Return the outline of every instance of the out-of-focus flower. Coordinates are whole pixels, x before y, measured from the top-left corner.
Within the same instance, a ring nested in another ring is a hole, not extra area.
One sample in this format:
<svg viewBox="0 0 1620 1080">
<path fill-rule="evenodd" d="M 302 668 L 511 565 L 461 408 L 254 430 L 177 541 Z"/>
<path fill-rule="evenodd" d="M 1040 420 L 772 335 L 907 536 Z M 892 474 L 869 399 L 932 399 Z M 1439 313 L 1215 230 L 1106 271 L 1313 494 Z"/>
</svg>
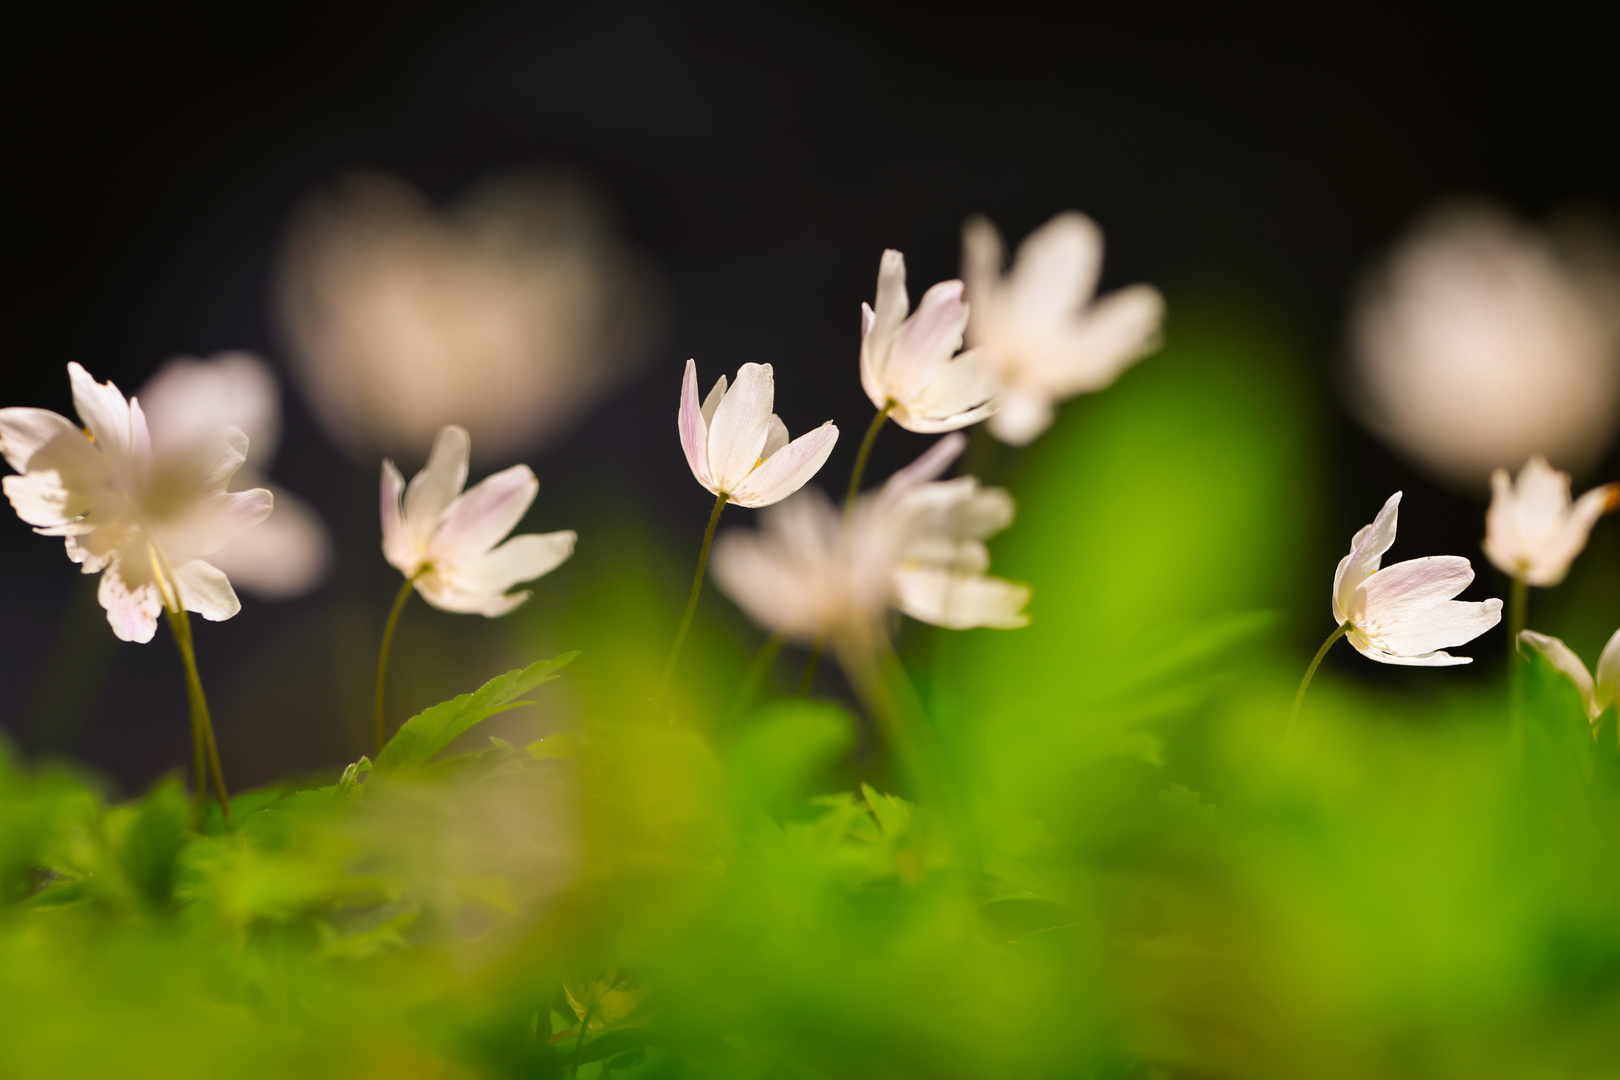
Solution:
<svg viewBox="0 0 1620 1080">
<path fill-rule="evenodd" d="M 907 430 L 924 433 L 947 432 L 984 420 L 994 409 L 995 384 L 974 353 L 959 353 L 969 312 L 962 299 L 963 285 L 959 280 L 936 284 L 925 293 L 914 312 L 909 313 L 904 257 L 899 251 L 887 250 L 882 254 L 874 308 L 862 303 L 861 383 L 871 401 Z"/>
<path fill-rule="evenodd" d="M 1469 487 L 1481 483 L 1493 470 L 1541 453 L 1580 472 L 1600 458 L 1620 423 L 1620 254 L 1593 228 L 1570 223 L 1551 232 L 1534 229 L 1490 204 L 1463 203 L 1444 206 L 1425 215 L 1360 287 L 1351 330 L 1355 365 L 1351 403 L 1372 431 L 1443 480 Z"/>
<path fill-rule="evenodd" d="M 736 381 L 728 390 L 726 377 L 722 375 L 700 406 L 695 361 L 689 360 L 684 373 L 678 421 L 681 444 L 694 477 L 709 491 L 745 507 L 763 507 L 778 502 L 802 487 L 824 465 L 839 435 L 832 420 L 792 441 L 783 422 L 773 413 L 774 379 L 771 365 L 748 363 L 739 368 Z"/>
<path fill-rule="evenodd" d="M 570 1007 L 581 1022 L 587 1024 L 593 1033 L 627 1025 L 646 996 L 646 988 L 630 977 L 621 977 L 616 970 L 609 970 L 600 978 L 586 981 L 564 980 L 564 988 Z"/>
<path fill-rule="evenodd" d="M 156 456 L 146 417 L 138 400 L 127 400 L 112 383 L 98 384 L 78 364 L 68 364 L 74 402 L 83 427 L 49 410 L 21 408 L 0 409 L 0 451 L 21 475 L 5 477 L 3 490 L 19 516 L 43 535 L 64 537 L 68 556 L 87 573 L 102 573 L 97 594 L 115 634 L 125 641 L 150 642 L 160 611 L 186 609 L 215 622 L 232 617 L 241 605 L 225 573 L 202 558 L 220 551 L 230 539 L 269 516 L 274 499 L 267 489 L 229 492 L 229 482 L 246 458 L 249 442 L 242 430 L 220 424 L 211 439 L 197 439 L 187 453 Z"/>
<path fill-rule="evenodd" d="M 765 514 L 760 531 L 726 533 L 715 546 L 714 575 L 721 588 L 759 624 L 803 643 L 825 635 L 862 641 L 881 631 L 884 615 L 892 606 L 921 621 L 956 629 L 980 626 L 1011 628 L 1025 625 L 1029 589 L 985 575 L 989 557 L 982 541 L 1011 522 L 1013 500 L 1001 489 L 983 489 L 972 476 L 931 483 L 960 453 L 966 440 L 953 434 L 894 477 L 878 492 L 861 498 L 846 528 L 842 513 L 813 487 Z"/>
<path fill-rule="evenodd" d="M 1553 469 L 1544 457 L 1535 455 L 1524 465 L 1515 483 L 1505 469 L 1497 468 L 1492 475 L 1493 498 L 1487 513 L 1484 548 L 1491 561 L 1505 573 L 1541 588 L 1562 583 L 1575 557 L 1583 550 L 1593 525 L 1602 514 L 1620 509 L 1620 483 L 1612 483 L 1588 492 L 1578 500 L 1572 500 L 1570 475 Z"/>
<path fill-rule="evenodd" d="M 1445 666 L 1471 663 L 1473 658 L 1453 656 L 1441 650 L 1468 642 L 1500 622 L 1502 601 L 1494 598 L 1481 602 L 1461 602 L 1453 599 L 1473 581 L 1474 574 L 1466 557 L 1432 556 L 1380 568 L 1381 558 L 1395 541 L 1400 491 L 1388 499 L 1373 523 L 1360 529 L 1353 537 L 1351 550 L 1336 567 L 1331 608 L 1336 623 L 1349 625 L 1348 640 L 1364 656 L 1386 664 L 1413 666 Z"/>
<path fill-rule="evenodd" d="M 153 453 L 161 457 L 188 454 L 216 435 L 221 425 L 235 425 L 248 436 L 248 457 L 230 487 L 237 490 L 263 486 L 273 493 L 275 508 L 268 519 L 242 533 L 210 560 L 239 587 L 268 599 L 286 599 L 308 592 L 324 578 L 331 564 L 331 542 L 325 526 L 309 504 L 264 478 L 279 443 L 281 425 L 279 388 L 268 366 L 251 354 L 236 352 L 218 354 L 207 360 L 184 357 L 170 360 L 137 394 L 153 431 Z"/>
<path fill-rule="evenodd" d="M 1162 295 L 1149 285 L 1134 285 L 1094 300 L 1103 254 L 1102 230 L 1087 216 L 1065 211 L 1028 236 L 1020 246 L 1013 269 L 1004 276 L 1005 250 L 1000 234 L 986 218 L 975 216 L 964 227 L 962 267 L 971 314 L 966 327 L 967 344 L 998 385 L 998 405 L 989 427 L 998 440 L 1014 445 L 1028 444 L 1051 424 L 1056 402 L 1108 387 L 1130 364 L 1157 349 L 1165 310 Z"/>
<path fill-rule="evenodd" d="M 427 602 L 445 611 L 498 617 L 515 609 L 529 597 L 530 592 L 508 592 L 514 585 L 544 576 L 571 556 L 577 538 L 574 531 L 519 535 L 501 542 L 523 517 L 538 492 L 538 481 L 527 465 L 517 465 L 490 476 L 464 492 L 470 460 L 470 439 L 466 430 L 452 425 L 439 431 L 427 463 L 407 487 L 393 461 L 384 461 L 381 485 L 382 544 L 386 559 L 412 582 Z"/>
<path fill-rule="evenodd" d="M 302 386 L 329 433 L 357 456 L 413 453 L 447 423 L 459 423 L 476 435 L 483 460 L 507 458 L 552 436 L 625 376 L 645 355 L 659 294 L 654 273 L 616 235 L 598 201 L 577 183 L 532 176 L 486 182 L 443 214 L 403 181 L 361 174 L 307 199 L 291 220 L 280 280 L 280 310 Z"/>
<path fill-rule="evenodd" d="M 1589 719 L 1594 725 L 1605 709 L 1620 699 L 1620 629 L 1612 635 L 1600 657 L 1595 674 L 1589 673 L 1582 661 L 1560 639 L 1528 630 L 1520 632 L 1520 643 L 1532 646 L 1548 660 L 1554 668 L 1571 680 L 1582 697 Z"/>
</svg>

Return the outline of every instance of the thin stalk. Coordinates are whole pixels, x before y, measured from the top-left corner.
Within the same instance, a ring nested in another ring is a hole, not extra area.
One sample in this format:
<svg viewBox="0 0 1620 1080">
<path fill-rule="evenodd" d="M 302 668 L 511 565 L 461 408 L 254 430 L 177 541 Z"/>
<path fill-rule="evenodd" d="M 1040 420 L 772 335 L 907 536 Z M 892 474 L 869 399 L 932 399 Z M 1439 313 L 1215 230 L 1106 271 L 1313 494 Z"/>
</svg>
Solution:
<svg viewBox="0 0 1620 1080">
<path fill-rule="evenodd" d="M 999 444 L 990 434 L 986 424 L 980 423 L 973 427 L 970 436 L 969 446 L 958 475 L 974 476 L 986 484 L 993 483 L 998 448 Z"/>
<path fill-rule="evenodd" d="M 766 639 L 754 656 L 739 685 L 731 711 L 732 720 L 739 719 L 751 704 L 760 684 L 771 667 L 786 641 L 785 635 L 777 631 Z"/>
<path fill-rule="evenodd" d="M 1519 650 L 1519 635 L 1526 628 L 1529 590 L 1528 582 L 1523 576 L 1515 575 L 1512 579 L 1508 613 L 1509 633 L 1508 642 L 1509 658 L 1511 739 L 1515 748 L 1521 747 L 1523 740 L 1523 708 L 1525 659 Z"/>
<path fill-rule="evenodd" d="M 185 669 L 193 735 L 196 809 L 200 825 L 205 811 L 207 778 L 211 775 L 216 799 L 220 805 L 227 826 L 231 820 L 229 798 L 215 741 L 209 712 L 196 663 L 188 615 L 176 598 L 174 605 L 165 602 L 165 611 Z"/>
<path fill-rule="evenodd" d="M 876 438 L 893 408 L 895 403 L 891 401 L 878 410 L 867 430 L 860 445 L 851 475 L 846 497 L 844 522 L 846 529 L 854 511 L 864 473 Z"/>
<path fill-rule="evenodd" d="M 581 1053 L 586 1037 L 588 1026 L 594 1016 L 594 1009 L 587 1008 L 580 1025 L 579 1034 L 571 1057 L 572 1061 L 571 1065 L 574 1075 L 577 1075 L 578 1064 L 578 1058 Z"/>
<path fill-rule="evenodd" d="M 812 689 L 816 672 L 818 667 L 819 659 L 825 645 L 825 634 L 817 636 L 812 645 L 806 667 L 799 686 L 798 696 L 807 697 Z"/>
<path fill-rule="evenodd" d="M 702 588 L 707 564 L 718 521 L 729 498 L 728 494 L 722 492 L 717 497 L 706 528 L 687 604 L 676 637 L 662 673 L 654 701 L 656 713 L 661 707 L 691 624 Z"/>
<path fill-rule="evenodd" d="M 1342 624 L 1330 635 L 1317 652 L 1310 663 L 1300 685 L 1294 701 L 1288 724 L 1287 734 L 1291 738 L 1295 732 L 1300 711 L 1308 688 L 1316 671 L 1332 646 L 1350 630 L 1351 624 L 1347 621 Z"/>
<path fill-rule="evenodd" d="M 379 653 L 375 689 L 375 733 L 377 754 L 381 755 L 387 740 L 385 701 L 386 677 L 392 642 L 403 610 L 415 587 L 419 574 L 407 579 L 397 594 L 391 609 L 383 634 Z"/>
</svg>

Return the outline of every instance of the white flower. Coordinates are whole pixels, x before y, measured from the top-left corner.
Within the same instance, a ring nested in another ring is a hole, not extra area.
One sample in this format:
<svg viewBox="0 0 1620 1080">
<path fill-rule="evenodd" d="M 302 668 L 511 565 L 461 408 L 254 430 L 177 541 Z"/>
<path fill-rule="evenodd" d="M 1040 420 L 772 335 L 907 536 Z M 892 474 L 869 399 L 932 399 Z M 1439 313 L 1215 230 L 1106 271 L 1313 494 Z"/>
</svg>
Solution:
<svg viewBox="0 0 1620 1080">
<path fill-rule="evenodd" d="M 1025 625 L 1029 589 L 985 575 L 989 557 L 982 541 L 1011 522 L 1012 498 L 999 489 L 983 489 L 973 477 L 930 483 L 962 450 L 964 438 L 953 434 L 894 477 L 879 492 L 861 497 L 847 529 L 842 514 L 818 489 L 810 488 L 764 515 L 760 531 L 730 531 L 717 541 L 713 572 L 720 587 L 759 624 L 805 643 L 827 634 L 861 640 L 880 632 L 886 611 L 892 606 L 921 621 L 954 629 L 977 627 L 1013 628 Z"/>
<path fill-rule="evenodd" d="M 291 218 L 279 281 L 279 313 L 302 388 L 328 433 L 358 459 L 372 461 L 374 453 L 415 454 L 445 423 L 461 423 L 476 437 L 480 460 L 507 460 L 565 429 L 570 422 L 640 364 L 654 335 L 662 288 L 650 266 L 619 237 L 598 197 L 575 181 L 533 174 L 483 182 L 443 212 L 406 183 L 386 176 L 360 174 L 306 198 Z"/>
<path fill-rule="evenodd" d="M 202 360 L 186 357 L 171 360 L 143 386 L 138 395 L 153 432 L 153 453 L 162 456 L 190 454 L 199 443 L 215 437 L 221 423 L 240 427 L 249 438 L 247 459 L 231 486 L 237 490 L 263 486 L 274 494 L 274 510 L 268 519 L 245 531 L 211 560 L 240 588 L 273 600 L 305 594 L 323 579 L 331 565 L 331 542 L 325 526 L 307 502 L 264 479 L 279 442 L 281 422 L 279 389 L 269 367 L 251 354 L 232 352 Z"/>
<path fill-rule="evenodd" d="M 514 585 L 538 578 L 556 568 L 572 554 L 576 539 L 574 531 L 519 535 L 501 542 L 523 517 L 537 494 L 538 482 L 527 465 L 517 465 L 490 476 L 464 492 L 470 457 L 470 439 L 466 430 L 452 425 L 439 431 L 426 465 L 407 486 L 392 461 L 384 461 L 381 485 L 383 548 L 387 561 L 405 575 L 428 602 L 444 611 L 501 616 L 521 605 L 530 595 L 527 591 L 508 593 Z"/>
<path fill-rule="evenodd" d="M 1478 603 L 1452 600 L 1475 578 L 1469 560 L 1457 556 L 1434 556 L 1402 562 L 1380 570 L 1380 559 L 1395 541 L 1400 491 L 1388 500 L 1373 522 L 1354 535 L 1351 550 L 1338 565 L 1334 580 L 1332 610 L 1336 623 L 1349 624 L 1348 639 L 1361 654 L 1383 663 L 1412 666 L 1446 666 L 1470 663 L 1472 658 L 1452 656 L 1439 650 L 1468 642 L 1500 622 L 1502 601 L 1494 598 Z"/>
<path fill-rule="evenodd" d="M 684 374 L 678 421 L 681 443 L 694 477 L 710 492 L 746 507 L 762 507 L 776 503 L 799 489 L 824 465 L 838 437 L 838 428 L 830 421 L 792 441 L 783 422 L 773 413 L 774 379 L 771 365 L 748 363 L 739 368 L 735 384 L 728 390 L 726 377 L 722 375 L 700 407 L 695 362 L 689 359 Z"/>
<path fill-rule="evenodd" d="M 1535 586 L 1546 587 L 1562 583 L 1574 558 L 1583 550 L 1593 525 L 1602 514 L 1620 509 L 1620 484 L 1609 484 L 1595 489 L 1572 501 L 1569 474 L 1554 470 L 1539 453 L 1525 464 L 1515 483 L 1504 468 L 1492 473 L 1493 498 L 1487 514 L 1487 533 L 1483 546 L 1489 558 L 1501 571 Z"/>
<path fill-rule="evenodd" d="M 1620 699 L 1620 629 L 1612 635 L 1600 657 L 1594 678 L 1581 661 L 1560 639 L 1528 630 L 1520 632 L 1520 641 L 1533 647 L 1549 661 L 1554 668 L 1571 680 L 1582 697 L 1589 719 L 1594 725 L 1605 709 Z"/>
<path fill-rule="evenodd" d="M 1088 216 L 1066 211 L 1024 239 L 1012 270 L 1003 277 L 1004 245 L 995 227 L 983 217 L 973 217 L 965 226 L 963 240 L 963 276 L 971 312 L 966 331 L 969 346 L 998 384 L 998 406 L 989 428 L 1003 443 L 1027 445 L 1051 424 L 1056 402 L 1107 387 L 1133 362 L 1157 349 L 1165 304 L 1158 291 L 1147 285 L 1130 286 L 1093 301 L 1104 250 L 1101 230 Z"/>
<path fill-rule="evenodd" d="M 1360 288 L 1351 324 L 1356 394 L 1350 402 L 1373 431 L 1435 475 L 1461 486 L 1481 485 L 1492 469 L 1541 453 L 1579 472 L 1596 463 L 1620 423 L 1620 258 L 1591 228 L 1578 229 L 1574 221 L 1550 231 L 1533 228 L 1491 204 L 1460 203 L 1426 213 Z"/>
<path fill-rule="evenodd" d="M 274 501 L 266 489 L 229 493 L 228 483 L 246 458 L 249 442 L 241 429 L 220 425 L 209 439 L 196 439 L 187 453 L 156 457 L 146 418 L 137 400 L 127 400 L 113 384 L 97 384 L 78 364 L 68 364 L 73 399 L 84 428 L 53 412 L 30 408 L 0 409 L 0 451 L 21 475 L 5 477 L 3 490 L 19 516 L 43 535 L 64 536 L 68 556 L 87 573 L 102 573 L 97 594 L 115 634 L 125 641 L 150 642 L 161 610 L 183 608 L 216 622 L 237 614 L 241 605 L 225 573 L 202 558 L 214 554 L 241 531 L 265 519 Z"/>
<path fill-rule="evenodd" d="M 861 383 L 872 403 L 879 409 L 889 408 L 889 414 L 902 428 L 921 433 L 945 432 L 968 426 L 991 415 L 996 386 L 974 352 L 958 354 L 968 320 L 968 306 L 962 301 L 963 285 L 959 280 L 936 284 L 926 292 L 910 316 L 904 257 L 899 251 L 885 250 L 881 260 L 874 308 L 862 303 Z"/>
</svg>

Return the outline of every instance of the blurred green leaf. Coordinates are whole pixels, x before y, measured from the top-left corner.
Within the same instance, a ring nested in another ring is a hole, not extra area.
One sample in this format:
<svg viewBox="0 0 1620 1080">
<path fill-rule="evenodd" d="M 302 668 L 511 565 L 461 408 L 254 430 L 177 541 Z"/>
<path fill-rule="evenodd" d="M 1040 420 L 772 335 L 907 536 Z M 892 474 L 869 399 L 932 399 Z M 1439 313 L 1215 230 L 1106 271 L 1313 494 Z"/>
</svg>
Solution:
<svg viewBox="0 0 1620 1080">
<path fill-rule="evenodd" d="M 742 805 L 762 808 L 771 814 L 781 814 L 788 806 L 805 795 L 807 786 L 830 765 L 845 756 L 854 744 L 854 720 L 842 706 L 828 701 L 797 699 L 776 703 L 752 714 L 727 749 L 724 760 L 731 787 Z"/>
</svg>

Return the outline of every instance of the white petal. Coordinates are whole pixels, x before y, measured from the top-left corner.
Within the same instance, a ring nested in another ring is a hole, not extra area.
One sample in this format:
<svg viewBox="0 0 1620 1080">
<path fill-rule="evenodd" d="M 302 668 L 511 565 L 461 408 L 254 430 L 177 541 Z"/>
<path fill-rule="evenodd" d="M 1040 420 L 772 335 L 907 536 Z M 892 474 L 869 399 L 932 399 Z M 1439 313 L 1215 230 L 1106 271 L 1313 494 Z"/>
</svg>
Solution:
<svg viewBox="0 0 1620 1080">
<path fill-rule="evenodd" d="M 1399 490 L 1389 498 L 1373 522 L 1357 531 L 1352 540 L 1350 553 L 1339 565 L 1335 575 L 1333 591 L 1335 618 L 1341 622 L 1353 611 L 1355 589 L 1378 568 L 1383 554 L 1392 546 L 1397 532 L 1398 509 L 1402 494 Z"/>
<path fill-rule="evenodd" d="M 1521 564 L 1529 560 L 1518 529 L 1514 489 L 1510 475 L 1505 468 L 1496 468 L 1491 475 L 1492 499 L 1487 511 L 1486 522 L 1487 533 L 1482 547 L 1495 567 L 1511 577 L 1521 577 L 1525 569 Z"/>
<path fill-rule="evenodd" d="M 190 448 L 191 460 L 187 463 L 196 474 L 197 490 L 202 493 L 215 493 L 223 491 L 247 459 L 249 448 L 248 436 L 239 428 L 232 426 L 215 432 L 213 437 Z"/>
<path fill-rule="evenodd" d="M 438 432 L 426 465 L 411 481 L 405 493 L 403 508 L 404 522 L 416 550 L 425 551 L 439 524 L 441 516 L 465 485 L 470 455 L 470 439 L 465 429 L 455 425 L 447 425 Z"/>
<path fill-rule="evenodd" d="M 75 408 L 81 420 L 105 453 L 117 460 L 123 460 L 129 456 L 131 445 L 130 408 L 122 393 L 110 382 L 99 385 L 78 363 L 69 363 L 68 368 Z"/>
<path fill-rule="evenodd" d="M 888 397 L 882 378 L 882 372 L 887 362 L 887 343 L 883 342 L 883 352 L 879 352 L 879 342 L 871 336 L 877 316 L 864 301 L 861 305 L 861 342 L 859 364 L 862 387 L 875 407 L 880 409 L 888 404 Z"/>
<path fill-rule="evenodd" d="M 1596 719 L 1603 709 L 1595 702 L 1593 678 L 1581 660 L 1560 639 L 1525 629 L 1519 636 L 1520 642 L 1535 649 L 1558 671 L 1573 683 L 1581 698 L 1590 719 Z"/>
<path fill-rule="evenodd" d="M 701 407 L 701 414 L 706 425 L 712 425 L 714 415 L 720 403 L 724 399 L 728 386 L 727 377 L 722 374 L 717 380 L 710 392 L 704 400 Z"/>
<path fill-rule="evenodd" d="M 98 587 L 98 600 L 106 611 L 108 620 L 116 636 L 121 640 L 143 643 L 149 642 L 154 635 L 157 617 L 163 610 L 163 602 L 148 561 L 143 558 L 120 558 L 112 561 L 103 572 Z"/>
<path fill-rule="evenodd" d="M 240 427 L 249 437 L 253 460 L 262 466 L 272 458 L 280 435 L 280 395 L 274 375 L 262 360 L 246 352 L 221 353 L 205 361 L 183 356 L 168 362 L 141 388 L 137 395 L 153 427 L 160 452 L 172 452 L 215 437 L 223 425 Z"/>
<path fill-rule="evenodd" d="M 464 568 L 461 575 L 464 584 L 470 591 L 484 591 L 497 596 L 517 584 L 534 580 L 548 574 L 571 556 L 577 541 L 577 534 L 572 530 L 543 534 L 526 534 L 513 537 Z"/>
<path fill-rule="evenodd" d="M 1052 362 L 1037 369 L 1044 385 L 1059 398 L 1100 390 L 1111 384 L 1129 365 L 1159 348 L 1165 305 L 1162 295 L 1149 285 L 1138 285 L 1116 291 L 1095 303 L 1078 323 L 1056 338 L 1059 352 Z"/>
<path fill-rule="evenodd" d="M 240 602 L 225 574 L 209 563 L 201 560 L 191 560 L 176 567 L 174 571 L 181 601 L 187 610 L 200 614 L 204 619 L 215 622 L 227 620 L 239 612 Z"/>
<path fill-rule="evenodd" d="M 910 464 L 894 473 L 882 488 L 885 498 L 897 498 L 942 474 L 967 446 L 968 439 L 959 433 L 953 433 L 936 441 L 932 447 Z"/>
<path fill-rule="evenodd" d="M 982 352 L 968 351 L 957 355 L 942 366 L 920 395 L 908 403 L 909 410 L 918 417 L 935 420 L 955 419 L 965 415 L 987 415 L 986 406 L 996 396 L 997 380 L 983 363 Z"/>
<path fill-rule="evenodd" d="M 1570 565 L 1585 547 L 1592 528 L 1603 514 L 1620 508 L 1620 484 L 1610 484 L 1588 492 L 1575 502 L 1533 555 L 1529 572 L 1525 576 L 1529 584 L 1541 587 L 1549 587 L 1561 583 L 1567 575 Z"/>
<path fill-rule="evenodd" d="M 1027 386 L 1019 386 L 1003 392 L 998 399 L 994 415 L 989 418 L 989 430 L 1000 442 L 1015 446 L 1026 446 L 1051 425 L 1053 418 L 1053 400 L 1048 394 Z"/>
<path fill-rule="evenodd" d="M 266 520 L 241 532 L 208 560 L 228 577 L 235 586 L 266 599 L 283 600 L 305 594 L 317 586 L 331 568 L 332 544 L 327 530 L 313 508 L 282 488 L 271 488 L 275 508 Z"/>
<path fill-rule="evenodd" d="M 970 307 L 970 318 L 965 337 L 974 344 L 983 340 L 986 320 L 998 298 L 1005 259 L 1004 247 L 999 233 L 991 222 L 983 216 L 975 215 L 965 223 L 963 232 L 961 274 L 965 287 L 965 295 Z"/>
<path fill-rule="evenodd" d="M 903 253 L 888 248 L 882 253 L 870 328 L 863 327 L 863 344 L 870 344 L 875 364 L 873 375 L 880 384 L 884 379 L 889 350 L 909 310 L 909 299 L 906 287 L 906 269 Z"/>
<path fill-rule="evenodd" d="M 1374 643 L 1397 655 L 1421 656 L 1441 648 L 1464 644 L 1489 630 L 1500 622 L 1502 602 L 1495 598 L 1478 603 L 1454 601 L 1444 602 L 1424 611 L 1416 612 L 1395 627 L 1385 627 L 1377 632 L 1365 635 Z"/>
<path fill-rule="evenodd" d="M 1020 325 L 1036 330 L 1061 325 L 1093 295 L 1103 256 L 1103 233 L 1089 217 L 1072 211 L 1060 214 L 1028 236 L 1020 246 L 1006 284 L 1010 304 L 1009 317 Z"/>
<path fill-rule="evenodd" d="M 530 594 L 526 591 L 502 595 L 464 589 L 434 573 L 429 573 L 416 582 L 417 592 L 431 605 L 446 612 L 462 614 L 479 614 L 491 618 L 502 616 L 514 610 L 529 598 Z"/>
<path fill-rule="evenodd" d="M 768 423 L 767 437 L 761 453 L 762 460 L 768 460 L 779 450 L 786 446 L 790 441 L 790 436 L 787 428 L 777 415 L 772 414 Z"/>
<path fill-rule="evenodd" d="M 735 494 L 735 489 L 754 468 L 759 459 L 769 432 L 769 424 L 774 396 L 774 380 L 770 365 L 748 363 L 739 368 L 736 380 L 716 409 L 709 433 L 709 471 L 715 490 Z"/>
<path fill-rule="evenodd" d="M 1473 663 L 1472 657 L 1458 657 L 1442 651 L 1412 656 L 1393 653 L 1376 647 L 1368 643 L 1357 633 L 1353 631 L 1346 637 L 1355 649 L 1368 658 L 1384 664 L 1399 666 L 1430 667 L 1457 666 Z"/>
<path fill-rule="evenodd" d="M 731 494 L 734 501 L 745 507 L 763 507 L 780 501 L 800 488 L 820 470 L 830 454 L 838 437 L 838 428 L 829 420 L 819 427 L 790 442 L 746 477 Z"/>
<path fill-rule="evenodd" d="M 916 620 L 951 629 L 986 627 L 1004 629 L 1018 628 L 1028 624 L 1028 617 L 1022 612 L 1030 597 L 1029 589 L 997 578 L 959 574 L 932 568 L 908 568 L 895 571 L 894 577 L 901 609 Z"/>
<path fill-rule="evenodd" d="M 179 545 L 187 555 L 212 555 L 243 530 L 259 524 L 271 514 L 274 504 L 273 494 L 267 489 L 257 488 L 246 491 L 214 495 L 199 502 L 193 510 L 185 527 L 181 530 L 185 535 Z"/>
<path fill-rule="evenodd" d="M 20 473 L 27 472 L 32 455 L 57 438 L 75 438 L 89 445 L 81 429 L 66 418 L 49 410 L 17 407 L 0 409 L 0 451 L 12 467 Z"/>
<path fill-rule="evenodd" d="M 684 372 L 678 416 L 678 426 L 680 441 L 690 469 L 698 482 L 706 488 L 713 490 L 709 475 L 707 450 L 708 434 L 706 415 L 710 415 L 705 402 L 701 407 L 698 401 L 695 360 L 689 359 Z M 715 389 L 723 393 L 724 376 Z"/>
<path fill-rule="evenodd" d="M 490 476 L 458 497 L 445 512 L 442 525 L 433 538 L 426 553 L 429 562 L 454 564 L 474 559 L 485 554 L 511 532 L 534 501 L 538 490 L 538 481 L 527 465 L 517 465 Z"/>
<path fill-rule="evenodd" d="M 420 560 L 413 549 L 402 515 L 401 502 L 405 485 L 402 476 L 391 460 L 384 460 L 380 488 L 380 507 L 383 551 L 388 562 L 408 577 L 413 576 L 418 568 Z"/>
<path fill-rule="evenodd" d="M 39 470 L 23 475 L 6 476 L 0 484 L 6 496 L 20 519 L 33 526 L 44 528 L 58 527 L 72 522 L 86 512 L 89 506 L 85 496 L 65 485 L 61 472 L 54 470 Z"/>
<path fill-rule="evenodd" d="M 1601 655 L 1596 668 L 1595 691 L 1596 699 L 1603 708 L 1620 700 L 1620 630 L 1617 630 L 1610 638 Z"/>
<path fill-rule="evenodd" d="M 1395 623 L 1427 610 L 1460 594 L 1475 578 L 1469 559 L 1455 556 L 1431 556 L 1398 563 L 1378 571 L 1363 581 L 1357 590 L 1349 610 L 1360 627 L 1364 619 L 1377 623 Z"/>
<path fill-rule="evenodd" d="M 963 287 L 961 281 L 948 281 L 934 285 L 924 294 L 915 311 L 901 326 L 889 351 L 888 363 L 882 381 L 890 396 L 898 401 L 909 403 L 915 398 L 925 393 L 944 365 L 960 347 L 968 316 L 967 306 L 962 300 Z"/>
</svg>

